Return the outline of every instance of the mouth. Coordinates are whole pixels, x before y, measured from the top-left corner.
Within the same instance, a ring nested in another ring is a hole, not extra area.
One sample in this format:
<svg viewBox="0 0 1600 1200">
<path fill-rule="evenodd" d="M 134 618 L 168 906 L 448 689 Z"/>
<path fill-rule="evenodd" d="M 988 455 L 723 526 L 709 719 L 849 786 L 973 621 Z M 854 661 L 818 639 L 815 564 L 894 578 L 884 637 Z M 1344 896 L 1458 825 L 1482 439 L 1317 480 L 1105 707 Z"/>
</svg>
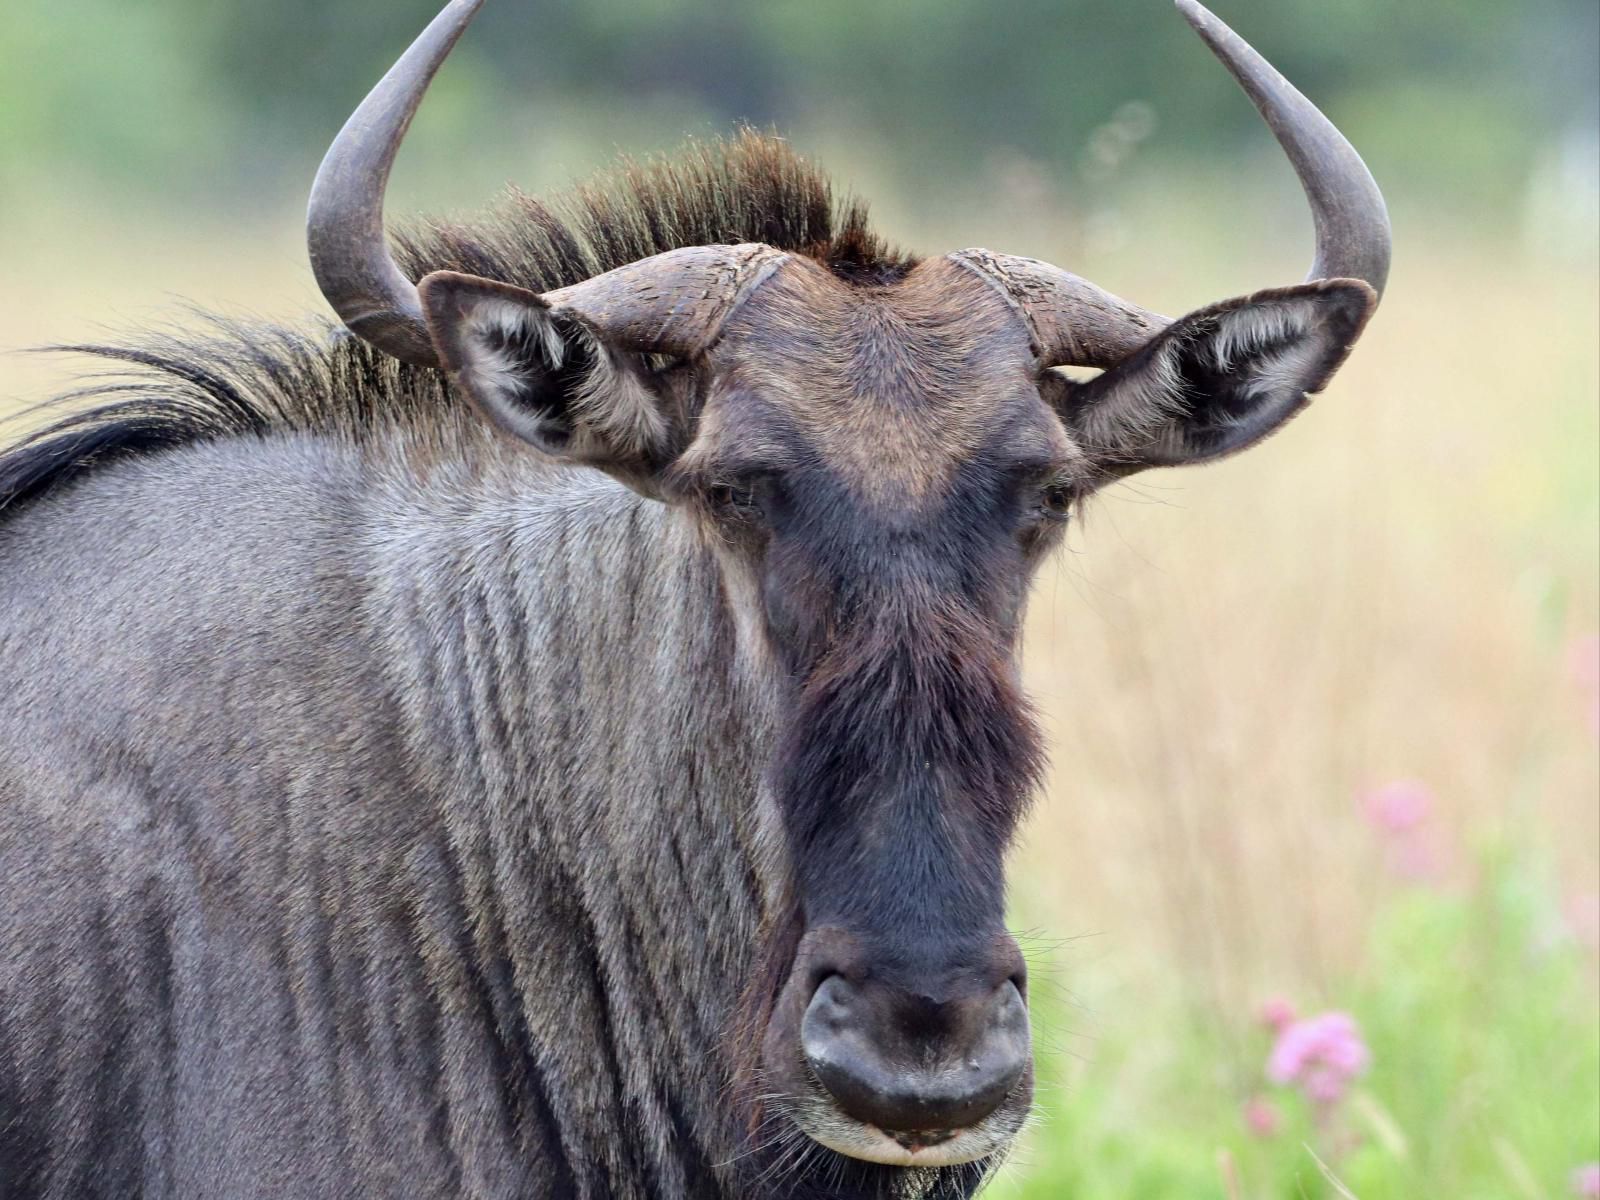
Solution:
<svg viewBox="0 0 1600 1200">
<path fill-rule="evenodd" d="M 1004 1153 L 1027 1123 L 1031 1094 L 1031 1079 L 993 1113 L 971 1126 L 957 1129 L 887 1130 L 851 1118 L 818 1093 L 786 1105 L 788 1118 L 811 1140 L 845 1157 L 871 1163 L 903 1168 L 946 1167 L 978 1162 Z"/>
</svg>

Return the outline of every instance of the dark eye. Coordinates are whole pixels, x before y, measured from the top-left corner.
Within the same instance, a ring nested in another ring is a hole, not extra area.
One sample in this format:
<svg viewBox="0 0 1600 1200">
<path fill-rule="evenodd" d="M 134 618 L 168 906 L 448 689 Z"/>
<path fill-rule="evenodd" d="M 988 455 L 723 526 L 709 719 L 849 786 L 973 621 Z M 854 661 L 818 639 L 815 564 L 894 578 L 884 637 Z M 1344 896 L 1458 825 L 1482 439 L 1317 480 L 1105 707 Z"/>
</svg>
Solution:
<svg viewBox="0 0 1600 1200">
<path fill-rule="evenodd" d="M 1072 489 L 1064 484 L 1051 484 L 1044 488 L 1040 497 L 1040 512 L 1047 517 L 1056 520 L 1064 520 L 1069 516 L 1073 497 Z"/>
<path fill-rule="evenodd" d="M 753 492 L 750 488 L 732 483 L 719 483 L 711 486 L 706 494 L 712 508 L 720 514 L 731 516 L 746 516 L 754 514 L 757 506 Z"/>
</svg>

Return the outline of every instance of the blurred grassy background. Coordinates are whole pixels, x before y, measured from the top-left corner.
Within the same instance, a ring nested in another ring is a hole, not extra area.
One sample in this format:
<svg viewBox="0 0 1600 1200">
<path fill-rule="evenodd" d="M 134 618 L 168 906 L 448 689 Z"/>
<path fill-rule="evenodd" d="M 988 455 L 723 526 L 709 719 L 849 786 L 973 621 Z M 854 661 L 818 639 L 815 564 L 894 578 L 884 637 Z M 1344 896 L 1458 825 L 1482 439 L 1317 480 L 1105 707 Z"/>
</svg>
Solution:
<svg viewBox="0 0 1600 1200">
<path fill-rule="evenodd" d="M 1041 1120 L 992 1195 L 1012 1198 L 1559 1197 L 1575 1168 L 1600 1156 L 1600 1033 L 1595 979 L 1600 897 L 1600 761 L 1592 712 L 1600 588 L 1595 6 L 1588 0 L 1391 5 L 1374 0 L 1217 0 L 1221 14 L 1328 110 L 1366 154 L 1395 211 L 1397 262 L 1385 306 L 1332 390 L 1265 448 L 1208 469 L 1142 475 L 1098 499 L 1038 588 L 1027 640 L 1027 668 L 1051 731 L 1055 766 L 1015 870 L 1015 912 L 1034 938 Z M 1297 187 L 1243 98 L 1163 0 L 941 0 L 713 5 L 700 0 L 495 1 L 456 53 L 419 118 L 393 186 L 393 211 L 473 207 L 510 179 L 531 190 L 558 188 L 623 152 L 643 154 L 747 120 L 775 124 L 872 203 L 886 232 L 927 253 L 980 244 L 1049 258 L 1167 313 L 1300 276 L 1311 238 Z M 431 11 L 431 0 L 73 1 L 0 10 L 0 341 L 15 348 L 183 316 L 175 300 L 283 317 L 320 309 L 298 234 L 303 194 L 328 136 Z M 1373 1066 L 1331 1115 L 1263 1078 L 1272 1038 L 1255 1014 L 1270 995 L 1354 1015 Z M 1391 779 L 1417 779 L 1434 798 L 1410 844 L 1371 820 L 1361 797 Z M 0 407 L 17 407 L 63 387 L 72 363 L 8 355 Z"/>
</svg>

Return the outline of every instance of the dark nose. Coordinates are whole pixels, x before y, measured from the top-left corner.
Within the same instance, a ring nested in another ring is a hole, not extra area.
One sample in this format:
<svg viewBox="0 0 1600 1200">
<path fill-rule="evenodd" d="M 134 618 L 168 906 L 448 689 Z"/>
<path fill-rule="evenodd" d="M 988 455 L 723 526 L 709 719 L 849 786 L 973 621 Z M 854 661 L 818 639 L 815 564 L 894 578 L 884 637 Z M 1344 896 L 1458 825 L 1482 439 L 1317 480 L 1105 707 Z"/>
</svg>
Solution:
<svg viewBox="0 0 1600 1200">
<path fill-rule="evenodd" d="M 858 985 L 835 973 L 820 983 L 807 1008 L 801 1026 L 802 1050 L 812 1071 L 845 1114 L 890 1133 L 946 1133 L 974 1125 L 998 1108 L 1026 1073 L 1031 1057 L 1027 1009 L 1018 986 L 1010 979 L 977 992 L 938 999 L 913 989 L 869 981 Z"/>
</svg>

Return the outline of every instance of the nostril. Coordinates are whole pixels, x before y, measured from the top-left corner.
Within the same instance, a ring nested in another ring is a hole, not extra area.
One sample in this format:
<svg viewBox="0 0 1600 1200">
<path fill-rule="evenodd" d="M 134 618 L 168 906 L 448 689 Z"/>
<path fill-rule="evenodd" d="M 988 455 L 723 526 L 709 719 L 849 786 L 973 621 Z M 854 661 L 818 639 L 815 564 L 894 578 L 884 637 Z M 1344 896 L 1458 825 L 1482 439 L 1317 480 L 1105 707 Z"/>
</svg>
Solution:
<svg viewBox="0 0 1600 1200">
<path fill-rule="evenodd" d="M 895 1011 L 909 1001 L 907 995 L 857 989 L 837 975 L 822 982 L 801 1021 L 801 1048 L 813 1075 L 845 1114 L 891 1133 L 928 1133 L 966 1128 L 986 1118 L 1008 1098 L 1028 1069 L 1031 1058 L 1026 1007 L 1019 990 L 1010 980 L 983 999 L 946 1002 L 941 1037 L 913 1037 Z"/>
<path fill-rule="evenodd" d="M 804 1041 L 808 1029 L 816 1036 L 831 1039 L 847 1035 L 855 1019 L 853 1004 L 856 998 L 853 987 L 840 975 L 830 975 L 816 988 L 803 1020 L 802 1037 Z"/>
<path fill-rule="evenodd" d="M 1026 1000 L 1028 993 L 1028 964 L 1019 944 L 1013 938 L 1007 937 L 1001 955 L 1001 964 L 999 969 L 1007 972 L 1007 981 L 1015 988 L 1019 996 Z"/>
</svg>

